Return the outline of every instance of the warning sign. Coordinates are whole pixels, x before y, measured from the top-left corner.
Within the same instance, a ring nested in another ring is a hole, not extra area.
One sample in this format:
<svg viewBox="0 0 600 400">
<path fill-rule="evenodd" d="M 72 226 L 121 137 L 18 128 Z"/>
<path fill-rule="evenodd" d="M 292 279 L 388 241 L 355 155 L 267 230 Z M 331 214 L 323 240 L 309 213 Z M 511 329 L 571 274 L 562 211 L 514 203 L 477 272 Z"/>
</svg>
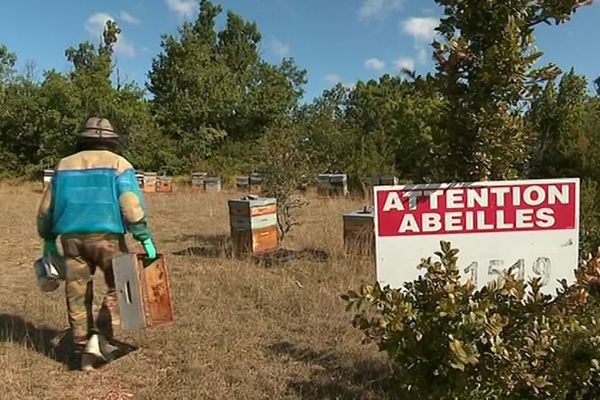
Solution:
<svg viewBox="0 0 600 400">
<path fill-rule="evenodd" d="M 551 291 L 558 286 L 556 279 L 573 280 L 578 258 L 579 205 L 579 179 L 562 179 L 549 181 L 512 181 L 458 184 L 391 186 L 375 188 L 377 272 L 380 283 L 398 288 L 405 282 L 417 278 L 421 272 L 416 268 L 421 258 L 432 254 L 439 249 L 440 240 L 448 241 L 461 250 L 460 258 L 464 276 L 475 281 L 479 287 L 484 285 L 504 268 L 513 268 L 523 277 L 540 276 L 546 285 L 546 290 Z"/>
</svg>

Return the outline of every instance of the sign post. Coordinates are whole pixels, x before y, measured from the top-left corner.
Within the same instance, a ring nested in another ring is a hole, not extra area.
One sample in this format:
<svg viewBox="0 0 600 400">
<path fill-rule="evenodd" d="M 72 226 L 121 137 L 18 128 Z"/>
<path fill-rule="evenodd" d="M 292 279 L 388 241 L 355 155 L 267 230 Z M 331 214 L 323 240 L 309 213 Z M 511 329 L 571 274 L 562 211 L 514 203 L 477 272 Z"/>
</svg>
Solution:
<svg viewBox="0 0 600 400">
<path fill-rule="evenodd" d="M 513 268 L 518 276 L 527 279 L 541 276 L 545 293 L 554 293 L 559 286 L 558 280 L 565 279 L 570 283 L 575 279 L 574 272 L 578 264 L 579 230 L 579 179 L 559 179 L 553 180 L 508 181 L 429 185 L 383 186 L 375 188 L 375 222 L 377 277 L 380 285 L 400 288 L 405 282 L 414 280 L 425 272 L 417 268 L 421 259 L 438 251 L 440 240 L 451 242 L 453 247 L 460 249 L 459 262 L 463 279 L 470 279 L 481 289 L 504 269 Z"/>
</svg>

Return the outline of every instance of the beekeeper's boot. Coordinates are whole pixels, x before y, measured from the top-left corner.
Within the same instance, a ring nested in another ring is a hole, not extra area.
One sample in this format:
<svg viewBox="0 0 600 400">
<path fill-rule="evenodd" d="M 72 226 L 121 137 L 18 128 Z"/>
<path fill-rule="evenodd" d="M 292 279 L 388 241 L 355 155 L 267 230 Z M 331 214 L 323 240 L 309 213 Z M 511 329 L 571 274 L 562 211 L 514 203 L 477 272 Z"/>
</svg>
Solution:
<svg viewBox="0 0 600 400">
<path fill-rule="evenodd" d="M 82 355 L 81 364 L 81 371 L 89 371 L 94 370 L 94 366 L 100 361 L 108 362 L 114 360 L 114 355 L 118 349 L 118 348 L 110 344 L 102 334 L 93 334 L 88 341 Z"/>
</svg>

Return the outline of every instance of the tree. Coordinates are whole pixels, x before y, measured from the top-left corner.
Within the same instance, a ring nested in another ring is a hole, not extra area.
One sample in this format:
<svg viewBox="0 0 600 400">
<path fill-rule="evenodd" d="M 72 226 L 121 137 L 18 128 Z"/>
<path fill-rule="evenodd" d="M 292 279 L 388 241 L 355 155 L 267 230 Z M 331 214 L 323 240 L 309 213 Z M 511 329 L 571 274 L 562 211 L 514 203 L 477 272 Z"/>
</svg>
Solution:
<svg viewBox="0 0 600 400">
<path fill-rule="evenodd" d="M 8 79 L 12 76 L 17 59 L 15 54 L 9 51 L 7 47 L 3 45 L 0 45 L 0 85 L 6 84 Z"/>
<path fill-rule="evenodd" d="M 292 60 L 284 60 L 280 66 L 270 65 L 261 59 L 258 48 L 261 36 L 255 23 L 245 21 L 233 12 L 228 13 L 226 26 L 221 32 L 215 32 L 215 20 L 223 9 L 207 0 L 200 0 L 200 14 L 194 23 L 185 23 L 180 29 L 178 38 L 170 35 L 164 36 L 162 42 L 163 51 L 154 60 L 149 76 L 148 88 L 154 94 L 153 111 L 160 125 L 169 136 L 180 143 L 179 151 L 188 169 L 204 165 L 206 160 L 214 156 L 216 145 L 222 142 L 226 137 L 235 140 L 255 139 L 272 124 L 295 107 L 301 93 L 298 88 L 304 83 L 305 72 L 297 68 Z"/>
<path fill-rule="evenodd" d="M 444 113 L 436 138 L 438 160 L 447 170 L 447 179 L 475 180 L 516 177 L 526 157 L 531 134 L 524 125 L 521 116 L 525 106 L 543 81 L 556 77 L 560 71 L 552 65 L 537 69 L 532 68 L 543 54 L 534 48 L 534 29 L 539 23 L 559 24 L 569 20 L 571 14 L 579 7 L 590 2 L 586 0 L 560 0 L 556 1 L 534 0 L 481 1 L 477 0 L 436 0 L 444 9 L 444 17 L 437 29 L 442 39 L 434 41 L 434 56 L 437 62 L 437 78 L 440 91 L 446 101 Z"/>
<path fill-rule="evenodd" d="M 590 99 L 587 90 L 587 82 L 585 78 L 577 75 L 573 69 L 562 77 L 557 92 L 553 83 L 549 82 L 541 96 L 533 101 L 531 109 L 526 118 L 531 128 L 537 135 L 530 174 L 531 177 L 552 178 L 570 176 L 587 176 L 584 165 L 589 159 L 595 159 L 594 150 L 590 151 L 590 142 L 597 135 L 589 135 L 586 129 L 586 115 L 591 111 L 588 105 Z"/>
<path fill-rule="evenodd" d="M 270 128 L 259 141 L 259 169 L 263 177 L 262 195 L 269 197 L 277 198 L 277 217 L 279 237 L 282 242 L 288 233 L 299 223 L 294 212 L 308 203 L 298 195 L 298 189 L 306 186 L 313 182 L 315 175 L 319 172 L 318 165 L 315 161 L 314 154 L 310 149 L 305 128 L 301 123 L 292 119 L 283 119 L 276 125 Z"/>
</svg>

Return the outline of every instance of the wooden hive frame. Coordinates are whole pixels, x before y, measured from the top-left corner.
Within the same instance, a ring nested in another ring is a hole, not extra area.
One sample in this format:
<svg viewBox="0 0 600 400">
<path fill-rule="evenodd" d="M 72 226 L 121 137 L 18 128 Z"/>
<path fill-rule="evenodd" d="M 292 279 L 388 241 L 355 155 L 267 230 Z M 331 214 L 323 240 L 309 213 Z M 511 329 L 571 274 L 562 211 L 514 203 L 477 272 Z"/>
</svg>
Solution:
<svg viewBox="0 0 600 400">
<path fill-rule="evenodd" d="M 153 327 L 173 322 L 173 308 L 168 269 L 165 257 L 159 254 L 156 260 L 148 260 L 145 255 L 137 254 L 127 254 L 113 259 L 113 269 L 121 319 L 122 330 L 129 331 Z"/>
</svg>

